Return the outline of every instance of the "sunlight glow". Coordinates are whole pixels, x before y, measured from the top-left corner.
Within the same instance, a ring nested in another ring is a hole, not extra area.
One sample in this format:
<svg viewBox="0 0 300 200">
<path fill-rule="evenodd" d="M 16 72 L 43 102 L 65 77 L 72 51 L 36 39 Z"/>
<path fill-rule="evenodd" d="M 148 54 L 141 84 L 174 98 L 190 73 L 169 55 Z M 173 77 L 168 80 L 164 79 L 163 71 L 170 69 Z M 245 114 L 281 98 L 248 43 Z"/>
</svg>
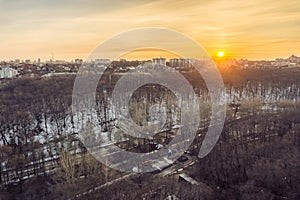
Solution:
<svg viewBox="0 0 300 200">
<path fill-rule="evenodd" d="M 222 51 L 219 51 L 217 54 L 218 57 L 224 57 L 225 55 L 226 54 Z"/>
</svg>

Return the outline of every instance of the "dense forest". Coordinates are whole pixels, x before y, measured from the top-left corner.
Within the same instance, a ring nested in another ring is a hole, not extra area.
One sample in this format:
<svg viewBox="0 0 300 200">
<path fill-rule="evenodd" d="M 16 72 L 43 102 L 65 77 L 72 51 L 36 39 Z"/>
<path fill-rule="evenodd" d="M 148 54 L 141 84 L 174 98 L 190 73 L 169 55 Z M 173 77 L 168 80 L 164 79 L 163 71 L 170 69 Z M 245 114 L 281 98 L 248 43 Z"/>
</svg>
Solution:
<svg viewBox="0 0 300 200">
<path fill-rule="evenodd" d="M 183 73 L 200 96 L 200 124 L 198 136 L 185 154 L 194 163 L 182 170 L 197 181 L 199 185 L 193 185 L 178 178 L 178 172 L 163 177 L 162 172 L 139 174 L 119 172 L 97 161 L 87 150 L 78 138 L 78 122 L 85 117 L 79 113 L 73 113 L 71 107 L 74 76 L 63 76 L 47 78 L 20 78 L 2 82 L 0 88 L 0 199 L 165 199 L 174 196 L 180 199 L 300 199 L 300 150 L 300 69 L 234 69 L 220 69 L 226 89 L 226 97 L 227 106 L 226 119 L 222 134 L 217 144 L 209 155 L 201 159 L 197 157 L 201 143 L 209 126 L 211 109 L 205 86 L 200 75 L 194 72 Z M 100 128 L 103 144 L 110 142 L 118 143 L 120 147 L 135 152 L 143 152 L 155 149 L 155 144 L 167 144 L 176 133 L 172 127 L 180 123 L 175 96 L 167 89 L 156 85 L 145 86 L 135 92 L 130 108 L 131 116 L 138 125 L 142 126 L 150 120 L 150 109 L 152 104 L 158 104 L 157 113 L 165 107 L 166 118 L 165 131 L 152 140 L 140 140 L 116 131 L 115 115 L 109 103 L 109 97 L 120 75 L 112 74 L 110 79 L 99 80 L 108 84 L 98 86 L 97 101 L 97 124 Z M 90 133 L 88 137 L 93 141 L 94 134 Z M 146 101 L 139 101 L 141 97 Z"/>
</svg>

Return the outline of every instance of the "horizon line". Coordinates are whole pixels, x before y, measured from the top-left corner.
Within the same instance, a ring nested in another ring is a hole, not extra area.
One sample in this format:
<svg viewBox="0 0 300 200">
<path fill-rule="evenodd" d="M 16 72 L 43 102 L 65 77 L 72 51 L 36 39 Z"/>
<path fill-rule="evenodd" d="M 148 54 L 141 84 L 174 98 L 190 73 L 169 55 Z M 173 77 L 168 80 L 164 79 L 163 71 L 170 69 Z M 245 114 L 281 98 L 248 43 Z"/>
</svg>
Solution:
<svg viewBox="0 0 300 200">
<path fill-rule="evenodd" d="M 53 59 L 53 60 L 50 58 L 48 59 L 36 58 L 28 58 L 22 59 L 24 58 L 3 59 L 0 59 L 0 62 L 9 62 L 19 60 L 24 62 L 24 61 L 28 60 L 31 62 L 37 62 L 38 60 L 39 59 L 42 61 L 40 62 L 52 61 L 60 61 L 71 62 L 76 60 L 79 59 L 83 61 L 87 60 L 79 57 L 76 58 L 70 58 L 72 59 L 67 58 L 63 58 Z M 228 56 L 221 58 L 216 57 L 218 56 L 211 56 L 209 57 L 213 60 L 217 59 L 220 60 L 240 60 L 259 61 L 269 61 L 279 59 L 287 59 L 292 56 L 294 56 L 298 57 L 297 55 L 293 54 L 287 57 L 283 57 L 263 58 L 245 58 L 247 57 L 240 58 Z M 155 58 L 164 58 L 167 60 L 169 60 L 175 58 L 181 58 L 179 57 L 172 57 L 154 56 L 156 57 L 148 58 L 121 58 L 113 60 L 111 61 L 118 61 L 122 59 L 124 59 L 127 61 L 147 61 L 151 60 Z M 110 59 L 108 58 L 96 58 L 99 59 Z M 187 58 L 182 58 L 185 59 L 189 59 Z"/>
</svg>

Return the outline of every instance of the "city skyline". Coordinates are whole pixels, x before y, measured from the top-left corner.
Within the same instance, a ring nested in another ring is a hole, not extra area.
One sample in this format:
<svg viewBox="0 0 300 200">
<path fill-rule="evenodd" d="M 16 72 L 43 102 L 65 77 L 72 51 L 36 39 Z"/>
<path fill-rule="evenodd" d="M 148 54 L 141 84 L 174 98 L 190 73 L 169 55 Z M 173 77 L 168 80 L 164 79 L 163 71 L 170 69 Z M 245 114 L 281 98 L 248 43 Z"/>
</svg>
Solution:
<svg viewBox="0 0 300 200">
<path fill-rule="evenodd" d="M 182 1 L 174 2 L 169 0 L 157 1 L 135 1 L 125 2 L 116 0 L 112 2 L 92 1 L 88 3 L 79 0 L 62 2 L 45 0 L 41 1 L 26 0 L 21 2 L 1 0 L 0 17 L 2 28 L 0 35 L 1 46 L 0 50 L 1 60 L 24 59 L 35 59 L 50 60 L 53 53 L 56 60 L 73 60 L 77 58 L 86 58 L 91 51 L 100 43 L 115 35 L 128 30 L 145 27 L 160 27 L 172 29 L 182 33 L 193 39 L 205 48 L 212 57 L 222 50 L 227 58 L 268 59 L 274 59 L 278 57 L 287 57 L 293 54 L 300 55 L 299 47 L 300 43 L 299 35 L 300 29 L 299 21 L 300 15 L 298 11 L 300 7 L 299 1 L 275 2 L 267 0 L 250 2 L 216 1 L 203 2 L 205 1 Z M 148 51 L 149 57 L 155 56 Z M 141 58 L 145 55 L 141 54 Z"/>
<path fill-rule="evenodd" d="M 81 58 L 73 58 L 69 60 L 67 59 L 51 59 L 53 58 L 45 59 L 38 58 L 30 59 L 20 59 L 16 57 L 16 58 L 11 59 L 7 60 L 0 60 L 0 62 L 14 62 L 27 63 L 31 63 L 58 62 L 78 62 L 78 60 L 81 60 L 82 62 L 86 61 L 85 59 Z M 192 57 L 186 58 L 185 58 L 178 56 L 169 57 L 167 56 L 154 56 L 148 55 L 150 56 L 140 58 L 130 57 L 126 57 L 122 56 L 116 59 L 112 59 L 101 57 L 95 59 L 94 61 L 98 59 L 103 60 L 119 61 L 123 60 L 128 61 L 151 61 L 156 58 L 160 58 L 167 59 L 165 60 L 169 61 L 172 59 L 197 59 Z M 298 58 L 300 58 L 300 56 L 293 54 L 286 57 L 278 57 L 270 59 L 255 59 L 241 58 L 237 58 L 231 57 L 231 58 L 223 56 L 219 56 L 218 53 L 216 54 L 211 57 L 214 61 L 219 60 L 228 61 L 233 60 L 237 60 L 237 61 L 241 60 L 256 61 L 268 61 L 285 60 L 289 59 L 289 58 L 294 56 Z"/>
</svg>

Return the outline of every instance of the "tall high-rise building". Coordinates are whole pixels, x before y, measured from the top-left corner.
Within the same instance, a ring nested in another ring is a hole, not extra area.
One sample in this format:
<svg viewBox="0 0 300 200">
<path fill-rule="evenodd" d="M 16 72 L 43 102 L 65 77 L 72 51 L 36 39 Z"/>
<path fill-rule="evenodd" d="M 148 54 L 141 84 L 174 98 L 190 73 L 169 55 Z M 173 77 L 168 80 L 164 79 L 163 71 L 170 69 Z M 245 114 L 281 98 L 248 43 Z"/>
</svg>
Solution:
<svg viewBox="0 0 300 200">
<path fill-rule="evenodd" d="M 152 60 L 154 64 L 165 65 L 166 65 L 166 58 L 153 58 Z"/>
</svg>

